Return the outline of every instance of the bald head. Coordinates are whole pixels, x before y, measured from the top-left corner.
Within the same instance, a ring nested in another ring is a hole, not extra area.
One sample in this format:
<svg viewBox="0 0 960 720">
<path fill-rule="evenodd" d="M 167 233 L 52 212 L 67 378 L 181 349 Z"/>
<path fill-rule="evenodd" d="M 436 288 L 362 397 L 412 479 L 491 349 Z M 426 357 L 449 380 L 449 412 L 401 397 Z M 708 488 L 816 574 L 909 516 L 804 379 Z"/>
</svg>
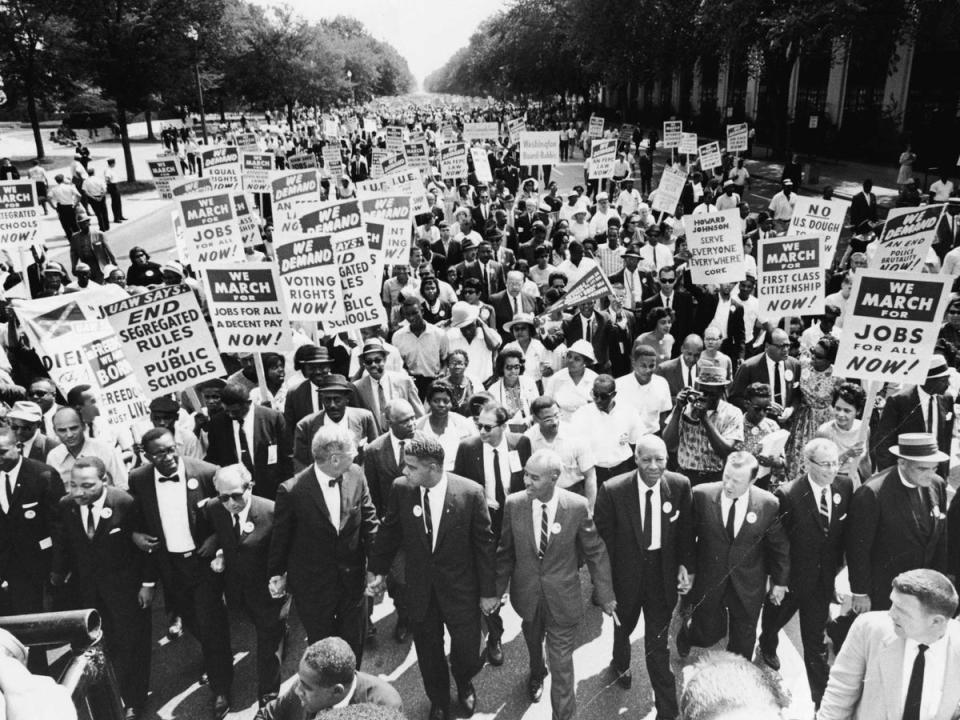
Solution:
<svg viewBox="0 0 960 720">
<path fill-rule="evenodd" d="M 53 429 L 59 440 L 68 450 L 77 451 L 82 447 L 85 439 L 84 432 L 84 425 L 78 412 L 72 408 L 66 406 L 55 413 L 53 419 Z"/>
<path fill-rule="evenodd" d="M 414 433 L 416 416 L 412 406 L 407 400 L 400 398 L 394 398 L 387 403 L 384 409 L 384 418 L 390 430 L 395 437 L 401 440 L 407 440 L 412 438 Z"/>
</svg>

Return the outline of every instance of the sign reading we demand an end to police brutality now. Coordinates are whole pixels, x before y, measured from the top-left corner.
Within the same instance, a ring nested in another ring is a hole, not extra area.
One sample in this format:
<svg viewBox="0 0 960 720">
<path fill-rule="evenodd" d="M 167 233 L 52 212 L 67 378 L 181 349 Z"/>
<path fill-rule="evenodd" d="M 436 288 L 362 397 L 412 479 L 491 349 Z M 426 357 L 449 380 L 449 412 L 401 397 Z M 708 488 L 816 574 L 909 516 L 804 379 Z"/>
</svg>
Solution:
<svg viewBox="0 0 960 720">
<path fill-rule="evenodd" d="M 876 249 L 868 248 L 868 266 L 876 269 L 907 272 L 918 271 L 923 268 L 946 205 L 938 204 L 915 208 L 898 208 L 891 210 L 887 217 L 881 237 L 874 244 Z"/>
<path fill-rule="evenodd" d="M 835 365 L 835 374 L 842 377 L 897 383 L 920 384 L 924 381 L 950 295 L 953 278 L 931 274 L 881 270 L 866 268 L 854 274 L 850 298 L 845 308 L 842 333 Z"/>
<path fill-rule="evenodd" d="M 736 283 L 745 279 L 745 272 L 741 228 L 741 220 L 738 208 L 732 208 L 727 210 L 706 214 L 684 216 L 683 220 L 691 256 L 689 262 L 691 281 L 696 284 Z"/>
</svg>

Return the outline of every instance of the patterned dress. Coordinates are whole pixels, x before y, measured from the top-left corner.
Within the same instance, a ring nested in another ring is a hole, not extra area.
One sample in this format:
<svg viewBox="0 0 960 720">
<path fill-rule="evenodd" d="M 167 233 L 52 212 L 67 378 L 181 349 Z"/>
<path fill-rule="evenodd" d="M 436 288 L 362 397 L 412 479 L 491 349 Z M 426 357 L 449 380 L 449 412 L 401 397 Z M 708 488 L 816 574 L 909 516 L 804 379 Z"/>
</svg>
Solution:
<svg viewBox="0 0 960 720">
<path fill-rule="evenodd" d="M 801 404 L 795 413 L 793 427 L 785 448 L 787 481 L 805 477 L 806 471 L 803 449 L 807 442 L 813 438 L 822 424 L 832 419 L 832 397 L 834 389 L 843 382 L 842 378 L 833 377 L 833 365 L 821 372 L 814 370 L 808 356 L 802 356 L 800 378 Z"/>
</svg>

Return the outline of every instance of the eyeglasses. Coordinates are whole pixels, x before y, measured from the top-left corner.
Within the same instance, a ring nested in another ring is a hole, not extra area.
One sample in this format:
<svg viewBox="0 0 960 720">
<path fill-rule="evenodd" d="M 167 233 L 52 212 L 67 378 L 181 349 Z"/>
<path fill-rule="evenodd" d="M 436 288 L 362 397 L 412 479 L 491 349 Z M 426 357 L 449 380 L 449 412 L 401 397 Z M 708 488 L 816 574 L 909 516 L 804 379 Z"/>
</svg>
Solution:
<svg viewBox="0 0 960 720">
<path fill-rule="evenodd" d="M 771 343 L 771 346 L 774 347 L 781 349 L 785 349 L 790 347 L 790 343 L 788 342 L 786 343 L 782 343 L 778 344 L 774 343 Z"/>
<path fill-rule="evenodd" d="M 221 503 L 225 503 L 229 500 L 231 500 L 238 503 L 243 501 L 247 492 L 245 491 L 241 492 L 235 493 L 218 494 L 218 498 Z"/>
<path fill-rule="evenodd" d="M 475 422 L 476 427 L 481 431 L 490 432 L 498 427 L 502 426 L 502 423 L 497 423 L 492 425 L 488 424 L 484 424 L 476 421 Z"/>
<path fill-rule="evenodd" d="M 384 358 L 378 355 L 372 356 L 364 356 L 362 362 L 367 365 L 375 364 L 384 362 Z"/>
<path fill-rule="evenodd" d="M 819 461 L 812 459 L 808 460 L 813 464 L 827 469 L 836 468 L 840 467 L 841 463 L 838 461 Z"/>
<path fill-rule="evenodd" d="M 665 284 L 672 284 L 676 282 L 676 278 L 660 278 L 660 283 Z"/>
</svg>

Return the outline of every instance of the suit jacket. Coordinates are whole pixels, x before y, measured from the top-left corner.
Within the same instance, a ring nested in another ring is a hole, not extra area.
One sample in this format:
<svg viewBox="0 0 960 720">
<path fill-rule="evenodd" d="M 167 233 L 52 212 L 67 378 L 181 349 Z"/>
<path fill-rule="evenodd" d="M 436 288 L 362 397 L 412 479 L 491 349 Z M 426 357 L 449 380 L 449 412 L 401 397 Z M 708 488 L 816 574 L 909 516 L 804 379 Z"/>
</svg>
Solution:
<svg viewBox="0 0 960 720">
<path fill-rule="evenodd" d="M 828 683 L 817 716 L 818 720 L 901 720 L 902 706 L 906 690 L 903 685 L 903 671 L 905 640 L 897 636 L 888 612 L 867 612 L 855 619 L 831 670 Z M 934 720 L 953 720 L 960 715 L 960 684 L 955 680 L 960 672 L 960 621 L 949 620 L 946 634 L 947 656 L 942 694 Z"/>
<path fill-rule="evenodd" d="M 611 344 L 619 337 L 619 333 L 615 334 L 607 317 L 600 313 L 594 312 L 593 317 L 595 324 L 591 343 L 597 360 L 596 372 L 606 372 L 609 366 Z M 584 339 L 582 321 L 580 320 L 581 314 L 578 312 L 571 317 L 564 318 L 561 325 L 565 344 L 568 348 L 577 340 Z"/>
<path fill-rule="evenodd" d="M 313 395 L 317 393 L 317 388 L 307 379 L 287 394 L 284 409 L 284 418 L 287 430 L 292 433 L 301 419 L 314 413 Z M 348 404 L 352 407 L 361 407 L 356 389 L 351 383 L 353 390 Z M 317 407 L 322 409 L 322 405 Z"/>
<path fill-rule="evenodd" d="M 695 486 L 692 492 L 693 532 L 696 539 L 694 567 L 687 569 L 696 574 L 690 600 L 693 606 L 704 605 L 698 610 L 707 613 L 718 611 L 728 579 L 748 614 L 758 618 L 766 592 L 768 574 L 773 585 L 787 586 L 790 575 L 790 561 L 788 540 L 778 517 L 778 501 L 772 494 L 754 486 L 747 491 L 747 515 L 732 543 L 725 529 L 726 518 L 722 517 L 721 506 L 722 482 L 714 482 Z"/>
<path fill-rule="evenodd" d="M 399 693 L 386 681 L 358 670 L 356 674 L 356 687 L 349 704 L 372 704 L 388 707 L 402 712 L 402 703 Z M 258 711 L 255 720 L 313 720 L 314 714 L 307 715 L 296 692 L 298 677 L 296 674 L 283 683 L 279 696 Z"/>
<path fill-rule="evenodd" d="M 496 329 L 501 335 L 501 337 L 509 337 L 505 332 L 503 325 L 513 319 L 514 313 L 511 301 L 507 296 L 507 291 L 505 290 L 489 296 L 489 304 L 493 306 L 496 320 Z M 529 313 L 536 313 L 536 300 L 521 292 L 518 301 L 522 312 Z"/>
<path fill-rule="evenodd" d="M 483 236 L 486 225 L 489 221 L 495 221 L 495 212 L 499 206 L 491 201 L 488 206 L 486 219 L 484 218 L 479 205 L 471 208 L 471 217 L 473 221 L 473 228 Z"/>
<path fill-rule="evenodd" d="M 720 350 L 732 359 L 735 367 L 743 356 L 745 344 L 744 310 L 742 305 L 731 304 L 730 311 L 727 315 L 726 324 L 722 329 L 724 333 L 724 338 L 721 344 Z M 711 323 L 715 315 L 719 302 L 719 294 L 704 294 L 698 302 L 694 323 L 694 331 L 702 337 L 706 329 Z"/>
<path fill-rule="evenodd" d="M 421 493 L 419 488 L 403 477 L 397 479 L 391 487 L 387 510 L 370 557 L 370 571 L 385 576 L 398 550 L 404 549 L 406 566 L 405 605 L 408 609 L 410 622 L 422 622 L 433 593 L 446 621 L 450 623 L 479 622 L 479 598 L 495 597 L 496 589 L 494 541 L 484 492 L 476 483 L 452 473 L 446 473 L 448 484 L 442 515 L 432 549 L 427 537 L 422 516 L 414 513 L 414 507 L 420 507 Z"/>
<path fill-rule="evenodd" d="M 624 309 L 625 326 L 623 327 L 614 319 L 610 318 L 610 325 L 611 335 L 609 347 L 610 374 L 617 377 L 632 371 L 632 359 L 631 355 L 633 343 L 639 334 L 638 329 L 639 323 L 633 311 Z"/>
<path fill-rule="evenodd" d="M 462 247 L 460 241 L 451 239 L 448 246 L 445 251 L 442 241 L 439 240 L 431 244 L 431 252 L 444 256 L 447 269 L 462 262 L 463 258 Z"/>
<path fill-rule="evenodd" d="M 384 371 L 381 381 L 387 401 L 396 398 L 401 398 L 407 400 L 413 408 L 415 414 L 418 418 L 424 415 L 424 409 L 412 378 L 404 373 L 393 371 Z M 360 402 L 360 406 L 370 411 L 373 416 L 375 432 L 377 436 L 387 431 L 388 427 L 382 417 L 378 417 L 376 412 L 377 400 L 373 379 L 365 372 L 355 383 Z M 380 408 L 381 415 L 385 408 Z"/>
<path fill-rule="evenodd" d="M 696 304 L 695 300 L 687 291 L 675 290 L 672 305 L 675 317 L 671 330 L 671 334 L 675 339 L 674 352 L 679 355 L 679 349 L 685 337 L 694 331 Z M 648 320 L 648 314 L 654 307 L 663 307 L 663 300 L 658 290 L 653 296 L 648 298 L 641 303 L 640 312 L 641 330 L 645 332 L 653 330 L 653 326 Z"/>
<path fill-rule="evenodd" d="M 307 415 L 296 424 L 293 447 L 293 471 L 298 472 L 313 464 L 313 458 L 311 448 L 313 438 L 317 431 L 323 424 L 326 412 L 321 411 Z M 347 407 L 345 417 L 348 425 L 355 434 L 360 453 L 358 462 L 362 462 L 362 452 L 366 444 L 377 438 L 375 418 L 369 410 L 353 407 Z"/>
<path fill-rule="evenodd" d="M 927 432 L 918 392 L 916 386 L 910 386 L 887 398 L 877 426 L 870 434 L 871 453 L 879 471 L 895 465 L 897 458 L 889 452 L 889 448 L 897 443 L 897 436 L 901 433 Z M 937 446 L 946 453 L 950 453 L 954 427 L 953 398 L 948 395 L 939 395 L 935 404 L 937 409 Z M 949 473 L 949 460 L 940 465 L 939 474 L 945 478 Z"/>
<path fill-rule="evenodd" d="M 359 598 L 366 588 L 366 559 L 374 540 L 379 525 L 362 471 L 355 465 L 342 475 L 339 528 L 334 528 L 315 470 L 312 464 L 279 487 L 275 506 L 273 534 L 270 543 L 267 570 L 270 577 L 288 573 L 287 583 L 292 595 L 305 599 L 347 593 Z"/>
<path fill-rule="evenodd" d="M 539 559 L 531 497 L 525 492 L 518 492 L 507 498 L 504 511 L 504 524 L 497 551 L 497 595 L 503 595 L 509 583 L 511 604 L 525 621 L 533 620 L 542 602 L 546 602 L 552 621 L 558 625 L 575 625 L 584 615 L 578 562 L 582 556 L 588 565 L 597 603 L 601 605 L 615 599 L 607 550 L 592 520 L 586 498 L 557 487 L 558 505 L 543 559 Z"/>
<path fill-rule="evenodd" d="M 675 400 L 677 395 L 685 386 L 685 379 L 684 375 L 686 369 L 681 356 L 662 363 L 653 371 L 667 380 L 670 389 L 671 399 Z"/>
<path fill-rule="evenodd" d="M 384 432 L 365 448 L 363 469 L 371 496 L 379 517 L 385 516 L 391 486 L 396 479 L 402 476 L 402 468 L 397 462 L 389 432 Z"/>
<path fill-rule="evenodd" d="M 948 511 L 947 527 L 948 529 L 948 539 L 947 544 L 948 548 L 960 548 L 960 501 L 956 498 L 960 497 L 960 494 L 955 494 Z M 955 551 L 950 554 L 949 561 L 948 573 L 956 577 L 960 576 L 960 552 Z"/>
<path fill-rule="evenodd" d="M 517 239 L 518 245 L 522 245 L 531 239 L 532 233 L 532 224 L 538 220 L 546 224 L 548 218 L 545 213 L 535 212 L 531 217 L 528 213 L 524 212 L 517 216 L 514 223 L 514 227 L 517 233 Z"/>
<path fill-rule="evenodd" d="M 948 571 L 947 562 L 946 486 L 942 478 L 925 491 L 931 510 L 929 521 L 929 533 L 924 533 L 912 510 L 910 491 L 902 482 L 898 467 L 894 466 L 873 476 L 854 493 L 850 509 L 850 523 L 846 538 L 846 549 L 850 586 L 853 593 L 869 595 L 873 602 L 885 608 L 891 590 L 893 578 L 900 573 L 910 569 L 929 568 L 944 573 Z"/>
<path fill-rule="evenodd" d="M 60 444 L 57 439 L 46 435 L 42 433 L 38 433 L 35 437 L 28 455 L 29 459 L 44 463 L 49 452 L 55 447 Z"/>
<path fill-rule="evenodd" d="M 876 222 L 878 218 L 877 209 L 877 200 L 875 194 L 871 192 L 868 199 L 862 191 L 862 190 L 852 197 L 850 209 L 850 223 L 855 227 L 864 221 Z"/>
<path fill-rule="evenodd" d="M 754 382 L 766 383 L 771 385 L 771 391 L 775 393 L 767 368 L 766 353 L 761 353 L 743 362 L 735 374 L 728 391 L 728 398 L 731 403 L 743 409 L 744 401 L 744 394 L 747 387 Z M 800 365 L 798 360 L 788 356 L 784 362 L 784 381 L 785 388 L 784 407 L 795 405 L 800 402 L 801 397 L 799 385 L 800 373 Z"/>
<path fill-rule="evenodd" d="M 824 533 L 819 511 L 819 496 L 814 494 L 806 477 L 794 480 L 779 487 L 775 493 L 779 503 L 780 519 L 790 543 L 790 592 L 808 594 L 821 590 L 827 598 L 832 598 L 835 587 L 835 577 L 843 565 L 844 548 L 850 505 L 853 494 L 852 480 L 844 476 L 837 476 L 831 484 L 829 490 L 832 500 L 828 533 Z"/>
<path fill-rule="evenodd" d="M 278 411 L 262 406 L 253 406 L 253 445 L 250 449 L 253 463 L 251 470 L 255 482 L 254 491 L 259 496 L 271 499 L 275 496 L 277 486 L 292 475 L 290 435 L 287 431 L 283 415 Z M 213 415 L 208 425 L 208 449 L 204 460 L 215 465 L 224 466 L 241 462 L 237 452 L 233 420 L 226 412 Z"/>
<path fill-rule="evenodd" d="M 453 472 L 458 475 L 476 482 L 481 488 L 485 488 L 483 449 L 483 443 L 479 435 L 461 441 L 457 451 Z M 524 490 L 524 477 L 523 468 L 532 453 L 529 438 L 521 434 L 507 432 L 506 435 L 509 452 L 517 452 L 521 469 L 511 472 L 509 479 L 504 479 L 507 486 L 504 496 Z M 501 507 L 490 511 L 494 539 L 499 540 L 504 509 Z"/>
<path fill-rule="evenodd" d="M 640 596 L 642 582 L 651 582 L 653 578 L 641 578 L 642 557 L 646 550 L 643 541 L 641 506 L 643 502 L 642 494 L 647 489 L 635 471 L 610 478 L 598 491 L 594 513 L 597 529 L 605 543 L 612 567 L 614 588 L 619 605 L 632 608 Z M 680 565 L 691 568 L 693 552 L 691 484 L 686 477 L 678 473 L 666 471 L 660 481 L 661 507 L 660 536 L 663 586 L 667 603 L 672 607 L 676 602 L 678 569 Z"/>
<path fill-rule="evenodd" d="M 63 483 L 57 471 L 49 465 L 23 457 L 7 515 L 0 512 L 0 580 L 7 580 L 13 575 L 36 582 L 47 581 L 51 566 L 54 540 L 59 534 L 60 515 L 58 503 L 64 492 Z"/>
<path fill-rule="evenodd" d="M 69 586 L 77 607 L 102 607 L 105 603 L 112 608 L 137 608 L 137 596 L 142 583 L 156 580 L 149 555 L 138 550 L 132 541 L 132 533 L 137 530 L 138 522 L 134 498 L 124 491 L 113 487 L 105 487 L 106 496 L 103 509 L 111 512 L 101 514 L 92 540 L 88 538 L 80 507 L 68 494 L 59 500 L 60 521 L 59 532 L 54 548 L 51 571 L 62 576 L 71 575 Z"/>
<path fill-rule="evenodd" d="M 506 272 L 503 266 L 500 262 L 493 260 L 488 264 L 487 271 L 487 283 L 484 282 L 483 273 L 483 267 L 479 262 L 476 266 L 476 271 L 474 275 L 481 281 L 481 299 L 485 302 L 489 300 L 490 296 L 505 290 L 506 286 Z"/>
</svg>

